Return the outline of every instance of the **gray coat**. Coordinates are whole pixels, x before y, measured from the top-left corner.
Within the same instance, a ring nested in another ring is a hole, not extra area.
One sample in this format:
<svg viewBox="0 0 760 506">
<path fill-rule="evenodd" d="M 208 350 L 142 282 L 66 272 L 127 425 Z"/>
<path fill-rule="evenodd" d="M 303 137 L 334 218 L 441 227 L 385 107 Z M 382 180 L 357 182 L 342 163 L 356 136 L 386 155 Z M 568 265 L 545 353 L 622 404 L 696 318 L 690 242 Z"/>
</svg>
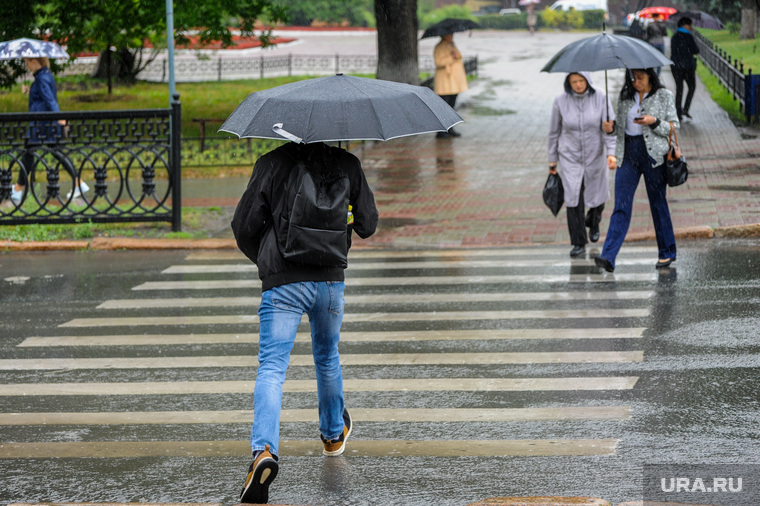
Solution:
<svg viewBox="0 0 760 506">
<path fill-rule="evenodd" d="M 596 207 L 608 201 L 610 197 L 608 177 L 607 156 L 614 155 L 616 139 L 614 135 L 603 133 L 602 122 L 607 120 L 607 112 L 611 121 L 615 119 L 614 110 L 603 92 L 599 90 L 589 93 L 594 88 L 588 72 L 577 72 L 586 78 L 589 87 L 584 94 L 578 95 L 570 88 L 566 77 L 565 84 L 566 92 L 556 97 L 553 104 L 548 142 L 548 157 L 550 163 L 558 162 L 558 171 L 563 182 L 566 207 L 574 207 L 578 206 L 581 186 L 584 183 L 584 197 L 585 205 L 590 208 Z"/>
<path fill-rule="evenodd" d="M 652 95 L 644 98 L 642 102 L 640 111 L 642 115 L 650 115 L 656 118 L 659 122 L 656 127 L 644 126 L 643 132 L 646 148 L 649 155 L 656 161 L 656 166 L 664 163 L 663 156 L 668 152 L 668 137 L 670 130 L 669 122 L 673 123 L 677 130 L 680 126 L 676 112 L 674 96 L 671 91 L 661 88 Z M 617 138 L 616 156 L 618 160 L 618 165 L 623 164 L 624 154 L 625 123 L 628 112 L 635 103 L 633 99 L 625 99 L 621 98 L 618 103 L 617 116 L 620 120 L 616 122 L 615 131 Z"/>
</svg>

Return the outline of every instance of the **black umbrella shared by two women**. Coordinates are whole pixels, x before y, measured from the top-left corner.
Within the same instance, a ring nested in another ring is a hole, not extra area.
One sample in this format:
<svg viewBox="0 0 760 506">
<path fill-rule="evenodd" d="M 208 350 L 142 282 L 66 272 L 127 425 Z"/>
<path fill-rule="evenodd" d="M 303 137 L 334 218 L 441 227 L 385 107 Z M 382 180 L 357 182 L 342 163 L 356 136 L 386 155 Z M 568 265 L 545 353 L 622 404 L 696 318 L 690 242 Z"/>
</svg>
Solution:
<svg viewBox="0 0 760 506">
<path fill-rule="evenodd" d="M 633 37 L 609 34 L 605 31 L 598 35 L 582 39 L 567 45 L 551 58 L 547 64 L 540 70 L 544 72 L 554 72 L 605 71 L 605 92 L 608 97 L 607 70 L 620 68 L 633 69 L 641 69 L 658 67 L 673 64 L 670 60 L 648 43 Z"/>
</svg>

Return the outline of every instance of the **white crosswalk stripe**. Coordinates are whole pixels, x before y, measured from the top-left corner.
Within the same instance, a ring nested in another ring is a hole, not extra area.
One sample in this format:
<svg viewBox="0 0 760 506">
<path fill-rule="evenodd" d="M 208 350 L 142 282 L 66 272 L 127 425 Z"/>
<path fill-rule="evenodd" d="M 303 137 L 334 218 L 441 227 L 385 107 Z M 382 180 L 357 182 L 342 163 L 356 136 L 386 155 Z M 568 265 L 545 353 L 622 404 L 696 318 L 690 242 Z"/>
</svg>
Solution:
<svg viewBox="0 0 760 506">
<path fill-rule="evenodd" d="M 612 365 L 642 362 L 645 354 L 635 347 L 645 333 L 655 273 L 635 268 L 652 262 L 636 255 L 652 248 L 629 248 L 619 264 L 633 267 L 634 272 L 615 275 L 593 271 L 591 260 L 558 260 L 557 248 L 518 248 L 497 250 L 414 251 L 354 251 L 346 282 L 347 309 L 341 341 L 352 349 L 340 349 L 346 395 L 362 400 L 349 408 L 359 428 L 347 451 L 366 456 L 458 456 L 466 450 L 468 456 L 615 455 L 619 439 L 574 437 L 573 424 L 622 422 L 631 418 L 634 407 L 606 395 L 633 390 L 639 378 L 628 374 L 573 374 L 575 367 L 585 364 Z M 254 413 L 248 408 L 204 409 L 223 395 L 252 395 L 254 380 L 231 380 L 228 371 L 256 368 L 255 346 L 260 284 L 254 267 L 237 252 L 198 252 L 187 255 L 187 264 L 168 266 L 161 275 L 189 277 L 146 281 L 131 290 L 193 292 L 242 289 L 244 293 L 194 297 L 190 295 L 111 299 L 97 306 L 97 315 L 63 321 L 61 335 L 29 336 L 17 345 L 27 353 L 24 358 L 0 359 L 0 371 L 38 373 L 39 381 L 0 384 L 0 398 L 25 400 L 24 409 L 0 411 L 1 427 L 132 426 L 138 433 L 150 426 L 224 424 L 249 428 Z M 209 457 L 246 455 L 250 449 L 244 436 L 240 441 L 104 441 L 0 441 L 0 458 L 193 456 Z M 544 423 L 562 421 L 567 432 L 545 439 L 429 440 L 390 440 L 381 436 L 384 424 Z M 281 455 L 318 455 L 321 445 L 312 437 L 317 418 L 315 380 L 288 377 L 281 421 L 309 427 L 302 439 L 285 438 L 280 443 Z M 555 399 L 547 404 L 458 406 L 465 398 L 477 404 L 477 396 L 486 393 L 504 403 L 505 396 L 530 393 Z M 106 405 L 123 406 L 118 399 L 165 399 L 165 409 L 118 408 L 98 409 L 102 399 L 111 399 Z M 519 377 L 478 377 L 478 371 L 493 367 L 538 367 L 537 373 Z M 153 381 L 145 374 L 213 370 L 218 379 L 188 381 L 180 374 Z M 386 398 L 373 407 L 369 393 L 413 396 L 414 406 L 389 405 Z M 297 349 L 291 357 L 291 368 L 313 367 L 312 355 Z M 124 381 L 87 380 L 92 373 L 113 370 L 124 376 Z M 56 409 L 55 399 L 83 399 L 81 410 Z M 211 326 L 238 325 L 244 332 L 200 328 L 201 334 L 188 330 L 196 326 Z M 595 402 L 562 398 L 571 392 L 595 393 Z M 313 400 L 313 408 L 293 408 L 289 396 Z M 457 394 L 448 408 L 427 395 Z M 527 293 L 509 289 L 525 283 L 548 287 Z M 562 365 L 561 375 L 543 375 L 541 368 Z M 295 342 L 307 347 L 311 336 L 300 331 Z M 187 396 L 203 399 L 193 409 L 185 405 Z M 173 352 L 174 347 L 194 347 L 192 354 Z M 362 434 L 361 423 L 380 424 Z M 234 353 L 218 347 L 248 346 Z M 441 275 L 442 269 L 456 269 L 456 275 Z M 550 284 L 569 285 L 561 290 L 548 289 Z M 371 367 L 379 377 L 362 377 Z M 481 269 L 493 269 L 489 274 L 472 274 Z M 112 350 L 102 356 L 87 351 Z M 144 327 L 160 327 L 143 334 Z M 470 323 L 479 328 L 461 328 Z M 372 269 L 370 278 L 361 274 Z"/>
<path fill-rule="evenodd" d="M 625 328 L 550 328 L 461 330 L 436 331 L 434 330 L 404 331 L 341 332 L 341 342 L 409 342 L 430 341 L 511 340 L 606 339 L 637 339 L 643 336 L 646 327 L 627 327 Z M 79 346 L 147 346 L 195 344 L 252 343 L 258 342 L 258 334 L 225 333 L 215 334 L 134 334 L 100 335 L 42 336 L 25 338 L 18 346 L 23 347 Z M 296 342 L 306 342 L 311 340 L 310 334 L 297 332 Z"/>
</svg>

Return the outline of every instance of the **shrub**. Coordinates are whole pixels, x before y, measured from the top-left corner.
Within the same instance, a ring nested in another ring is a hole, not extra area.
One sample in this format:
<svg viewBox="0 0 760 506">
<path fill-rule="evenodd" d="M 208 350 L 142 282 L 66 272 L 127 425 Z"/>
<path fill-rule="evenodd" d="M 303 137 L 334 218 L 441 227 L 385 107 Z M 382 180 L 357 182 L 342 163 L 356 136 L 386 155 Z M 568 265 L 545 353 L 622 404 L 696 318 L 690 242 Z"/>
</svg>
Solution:
<svg viewBox="0 0 760 506">
<path fill-rule="evenodd" d="M 601 29 L 603 23 L 605 19 L 605 11 L 600 9 L 596 10 L 587 10 L 582 12 L 583 18 L 583 27 L 589 29 Z"/>
<path fill-rule="evenodd" d="M 741 29 L 741 23 L 736 21 L 731 21 L 726 24 L 726 27 L 731 34 L 736 34 L 740 33 Z"/>
<path fill-rule="evenodd" d="M 523 29 L 527 29 L 527 17 L 525 13 L 518 15 L 503 16 L 497 15 L 488 15 L 480 17 L 477 22 L 484 28 L 493 29 L 503 29 L 508 30 Z M 541 26 L 540 15 L 538 18 L 537 26 Z"/>
<path fill-rule="evenodd" d="M 464 6 L 454 5 L 450 5 L 445 7 L 433 10 L 424 16 L 422 20 L 420 20 L 420 27 L 424 29 L 447 18 L 454 18 L 475 20 L 470 10 Z"/>
<path fill-rule="evenodd" d="M 576 29 L 581 28 L 584 24 L 584 15 L 580 11 L 573 9 L 564 12 L 564 25 L 560 25 L 562 29 Z"/>
<path fill-rule="evenodd" d="M 541 11 L 540 18 L 547 27 L 559 28 L 563 22 L 564 18 L 564 12 L 547 9 Z"/>
</svg>

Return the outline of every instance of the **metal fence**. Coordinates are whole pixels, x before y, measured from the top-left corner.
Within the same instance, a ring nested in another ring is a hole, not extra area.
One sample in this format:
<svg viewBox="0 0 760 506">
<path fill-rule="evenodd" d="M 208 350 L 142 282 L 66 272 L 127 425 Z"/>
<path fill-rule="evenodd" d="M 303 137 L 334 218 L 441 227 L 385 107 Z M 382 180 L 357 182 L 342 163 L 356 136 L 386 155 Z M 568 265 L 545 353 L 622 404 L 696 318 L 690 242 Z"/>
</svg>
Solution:
<svg viewBox="0 0 760 506">
<path fill-rule="evenodd" d="M 377 68 L 377 57 L 373 55 L 298 55 L 288 54 L 277 56 L 264 56 L 231 58 L 219 56 L 215 58 L 202 59 L 197 57 L 175 60 L 175 79 L 179 82 L 243 79 L 255 79 L 274 76 L 309 75 L 328 75 L 338 73 L 375 73 Z M 165 60 L 155 60 L 142 71 L 138 77 L 143 80 L 164 82 L 168 80 L 168 68 Z M 433 58 L 428 55 L 419 58 L 419 70 L 424 73 L 434 72 L 435 66 Z"/>
<path fill-rule="evenodd" d="M 170 222 L 174 231 L 181 229 L 181 149 L 180 132 L 181 110 L 177 94 L 169 109 L 116 111 L 0 114 L 0 225 L 97 222 Z M 76 195 L 79 179 L 91 189 L 80 196 Z M 15 183 L 23 183 L 23 191 L 14 199 Z M 65 127 L 59 125 L 59 119 L 68 123 Z"/>
<path fill-rule="evenodd" d="M 222 56 L 211 57 L 200 55 L 175 58 L 175 81 L 183 82 L 217 81 L 239 79 L 257 79 L 274 76 L 307 75 L 328 75 L 336 73 L 375 73 L 377 66 L 377 55 L 296 55 L 292 54 L 273 56 L 261 56 L 236 57 Z M 156 82 L 168 82 L 168 65 L 166 59 L 155 59 L 137 77 L 141 80 Z M 71 62 L 62 75 L 91 74 L 95 69 L 97 58 L 87 58 Z M 431 73 L 435 71 L 434 59 L 430 56 L 419 56 L 419 64 L 420 72 Z M 477 57 L 464 57 L 465 66 L 477 68 Z"/>
<path fill-rule="evenodd" d="M 700 52 L 699 57 L 733 95 L 735 99 L 739 101 L 747 122 L 758 121 L 760 117 L 760 76 L 752 74 L 751 69 L 747 69 L 747 74 L 745 74 L 744 64 L 721 49 L 708 39 L 695 30 L 693 34 Z"/>
</svg>

